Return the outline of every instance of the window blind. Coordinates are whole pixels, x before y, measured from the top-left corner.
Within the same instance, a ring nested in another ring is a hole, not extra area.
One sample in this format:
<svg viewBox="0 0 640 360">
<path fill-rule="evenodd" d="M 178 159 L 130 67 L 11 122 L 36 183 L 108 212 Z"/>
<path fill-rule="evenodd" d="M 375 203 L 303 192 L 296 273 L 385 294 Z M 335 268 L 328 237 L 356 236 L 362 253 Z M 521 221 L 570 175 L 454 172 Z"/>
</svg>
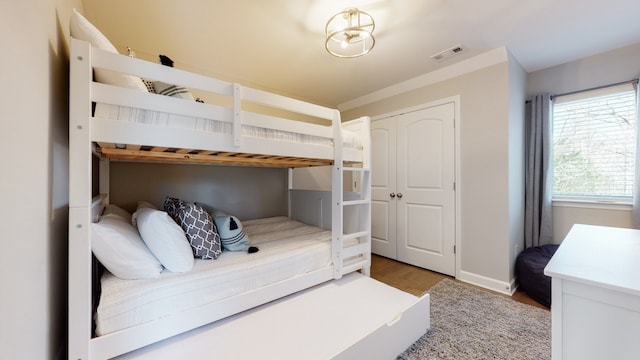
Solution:
<svg viewBox="0 0 640 360">
<path fill-rule="evenodd" d="M 554 165 L 554 195 L 611 198 L 633 196 L 635 171 L 637 110 L 636 101 L 637 97 L 634 83 L 626 84 L 555 97 L 553 105 L 553 143 Z"/>
</svg>

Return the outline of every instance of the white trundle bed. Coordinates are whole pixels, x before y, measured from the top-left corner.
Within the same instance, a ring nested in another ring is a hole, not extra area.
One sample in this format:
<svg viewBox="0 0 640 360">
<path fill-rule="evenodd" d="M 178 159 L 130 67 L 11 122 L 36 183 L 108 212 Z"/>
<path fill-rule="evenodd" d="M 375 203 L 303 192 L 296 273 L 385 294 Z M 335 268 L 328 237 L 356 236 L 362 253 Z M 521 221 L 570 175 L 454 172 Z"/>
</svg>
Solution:
<svg viewBox="0 0 640 360">
<path fill-rule="evenodd" d="M 70 77 L 69 341 L 69 359 L 143 358 L 154 359 L 228 359 L 258 358 L 299 359 L 392 359 L 429 329 L 429 295 L 413 296 L 369 278 L 371 227 L 369 118 L 341 123 L 339 111 L 118 54 L 74 33 L 71 42 Z M 107 271 L 98 279 L 92 254 L 92 225 L 100 220 L 104 209 L 109 203 L 109 165 L 111 161 L 149 161 L 289 168 L 290 183 L 293 167 L 330 166 L 332 170 L 332 191 L 310 191 L 290 189 L 288 216 L 242 222 L 253 244 L 261 249 L 256 254 L 223 251 L 216 260 L 195 259 L 193 269 L 179 274 L 163 270 L 157 278 L 123 280 Z M 147 92 L 104 82 L 97 74 L 106 70 L 136 78 L 152 79 L 215 95 L 219 103 L 201 103 Z M 344 193 L 344 172 L 357 180 L 361 188 L 356 192 Z M 92 295 L 101 290 L 96 311 Z M 92 192 L 94 182 L 100 191 Z M 95 180 L 93 166 L 99 170 Z"/>
</svg>

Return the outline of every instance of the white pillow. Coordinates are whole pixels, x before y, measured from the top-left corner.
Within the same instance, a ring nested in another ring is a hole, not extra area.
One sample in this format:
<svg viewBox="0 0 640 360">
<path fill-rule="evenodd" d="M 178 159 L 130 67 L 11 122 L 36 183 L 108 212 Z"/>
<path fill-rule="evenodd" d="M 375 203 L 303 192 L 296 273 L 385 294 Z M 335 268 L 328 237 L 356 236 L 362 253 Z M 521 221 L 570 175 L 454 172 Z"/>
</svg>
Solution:
<svg viewBox="0 0 640 360">
<path fill-rule="evenodd" d="M 194 259 L 191 247 L 182 229 L 166 212 L 146 207 L 140 207 L 134 215 L 137 219 L 137 227 L 144 242 L 167 270 L 174 272 L 186 272 L 192 270 L 194 263 Z"/>
<path fill-rule="evenodd" d="M 149 202 L 147 201 L 141 200 L 137 202 L 137 209 L 144 208 L 158 209 L 156 206 Z"/>
<path fill-rule="evenodd" d="M 137 202 L 137 210 L 142 209 L 140 208 L 145 208 L 158 209 L 154 205 L 147 201 L 142 200 Z M 131 221 L 134 226 L 137 226 L 137 211 L 133 213 L 131 217 Z"/>
<path fill-rule="evenodd" d="M 116 205 L 112 204 L 108 204 L 105 208 L 103 212 L 103 216 L 109 215 L 113 215 L 118 217 L 124 220 L 124 221 L 131 222 L 132 214 Z"/>
<path fill-rule="evenodd" d="M 151 252 L 142 240 L 136 228 L 129 221 L 124 221 L 118 216 L 112 214 L 101 217 L 100 221 L 91 225 L 92 246 L 92 250 L 98 260 L 113 274 L 117 277 L 124 279 L 135 279 L 154 278 L 158 276 L 162 270 L 162 265 Z"/>
<path fill-rule="evenodd" d="M 117 49 L 113 45 L 94 25 L 85 18 L 74 8 L 70 21 L 70 33 L 73 38 L 91 43 L 91 45 L 100 49 L 114 53 L 118 53 Z M 148 92 L 147 87 L 139 77 L 134 76 L 127 74 L 101 69 L 95 69 L 95 77 L 97 82 L 128 88 Z"/>
</svg>

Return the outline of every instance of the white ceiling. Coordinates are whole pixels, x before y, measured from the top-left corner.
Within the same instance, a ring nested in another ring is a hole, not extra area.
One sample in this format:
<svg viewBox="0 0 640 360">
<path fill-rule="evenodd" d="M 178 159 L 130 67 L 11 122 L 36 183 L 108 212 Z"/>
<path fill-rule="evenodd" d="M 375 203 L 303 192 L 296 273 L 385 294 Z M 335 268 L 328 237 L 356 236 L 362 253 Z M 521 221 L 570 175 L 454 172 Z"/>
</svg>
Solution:
<svg viewBox="0 0 640 360">
<path fill-rule="evenodd" d="M 333 107 L 348 101 L 504 45 L 524 68 L 530 72 L 640 42 L 640 0 L 357 0 L 109 0 L 83 0 L 86 15 L 123 53 L 126 46 L 132 47 L 138 57 L 156 60 L 158 54 L 165 54 L 174 60 L 177 67 Z M 331 56 L 324 50 L 324 26 L 330 15 L 349 7 L 357 7 L 371 14 L 376 22 L 376 45 L 368 55 L 354 59 L 342 59 Z M 440 61 L 431 60 L 430 56 L 461 43 L 465 50 L 455 57 Z"/>
</svg>

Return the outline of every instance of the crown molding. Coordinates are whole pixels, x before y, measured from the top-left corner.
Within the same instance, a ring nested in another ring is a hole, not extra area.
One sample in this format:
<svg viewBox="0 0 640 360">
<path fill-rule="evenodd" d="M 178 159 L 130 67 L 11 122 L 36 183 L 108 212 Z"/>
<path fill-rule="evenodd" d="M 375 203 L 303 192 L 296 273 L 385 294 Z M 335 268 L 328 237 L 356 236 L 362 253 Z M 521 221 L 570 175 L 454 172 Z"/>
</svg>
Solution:
<svg viewBox="0 0 640 360">
<path fill-rule="evenodd" d="M 453 78 L 504 62 L 508 62 L 509 56 L 506 47 L 499 47 L 470 58 L 448 66 L 402 82 L 387 87 L 363 96 L 348 101 L 338 105 L 339 111 L 347 111 L 397 95 Z"/>
</svg>

